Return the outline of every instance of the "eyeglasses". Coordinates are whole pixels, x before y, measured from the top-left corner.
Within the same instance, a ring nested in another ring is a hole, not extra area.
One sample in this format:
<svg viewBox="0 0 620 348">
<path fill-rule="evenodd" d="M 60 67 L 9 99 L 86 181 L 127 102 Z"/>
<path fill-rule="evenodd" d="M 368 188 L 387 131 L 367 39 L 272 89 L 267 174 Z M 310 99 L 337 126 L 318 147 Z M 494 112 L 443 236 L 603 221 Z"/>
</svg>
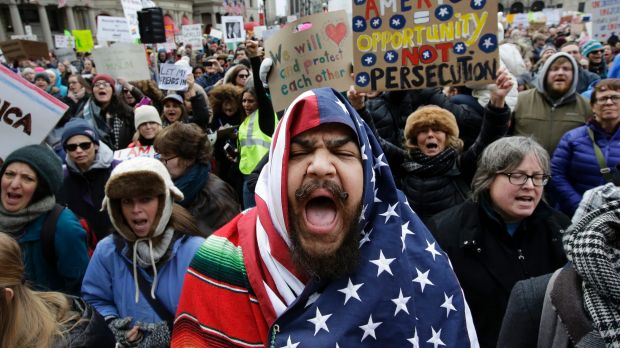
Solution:
<svg viewBox="0 0 620 348">
<path fill-rule="evenodd" d="M 249 74 L 238 74 L 237 77 L 242 78 L 244 79 L 249 77 Z"/>
<path fill-rule="evenodd" d="M 167 165 L 168 161 L 172 160 L 178 157 L 179 156 L 174 156 L 167 159 L 163 158 L 160 154 L 158 158 L 164 165 Z"/>
<path fill-rule="evenodd" d="M 99 81 L 93 85 L 94 87 L 103 88 L 111 87 L 111 84 L 105 81 Z"/>
<path fill-rule="evenodd" d="M 620 103 L 620 95 L 607 95 L 609 96 L 597 97 L 596 99 L 596 103 L 600 104 L 604 104 L 608 102 L 607 101 L 611 100 L 612 102 L 612 103 L 616 104 Z"/>
<path fill-rule="evenodd" d="M 592 51 L 588 54 L 602 54 L 603 52 L 603 50 L 598 50 L 594 51 Z"/>
<path fill-rule="evenodd" d="M 539 187 L 544 186 L 548 183 L 551 176 L 544 174 L 537 174 L 529 175 L 522 173 L 497 173 L 499 174 L 507 176 L 510 183 L 514 185 L 518 185 L 518 186 L 526 184 L 527 180 L 531 179 L 534 186 L 538 186 Z"/>
<path fill-rule="evenodd" d="M 92 142 L 81 142 L 83 143 L 71 144 L 66 144 L 65 148 L 70 152 L 76 151 L 78 147 L 78 146 L 83 150 L 87 150 L 91 148 Z"/>
</svg>

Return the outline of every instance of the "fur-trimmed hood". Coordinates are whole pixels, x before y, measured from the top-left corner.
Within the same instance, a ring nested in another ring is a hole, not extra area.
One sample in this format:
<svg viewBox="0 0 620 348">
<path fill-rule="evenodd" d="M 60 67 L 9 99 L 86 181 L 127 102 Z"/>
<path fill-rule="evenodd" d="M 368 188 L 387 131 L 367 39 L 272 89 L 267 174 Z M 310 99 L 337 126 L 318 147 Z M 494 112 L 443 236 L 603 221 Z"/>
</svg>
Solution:
<svg viewBox="0 0 620 348">
<path fill-rule="evenodd" d="M 453 136 L 458 138 L 459 134 L 459 129 L 454 115 L 449 111 L 437 106 L 424 106 L 412 113 L 407 119 L 405 127 L 405 138 L 408 144 L 415 146 L 417 141 L 416 139 L 417 135 L 423 128 L 430 127 L 440 130 L 446 133 L 446 136 Z"/>
</svg>

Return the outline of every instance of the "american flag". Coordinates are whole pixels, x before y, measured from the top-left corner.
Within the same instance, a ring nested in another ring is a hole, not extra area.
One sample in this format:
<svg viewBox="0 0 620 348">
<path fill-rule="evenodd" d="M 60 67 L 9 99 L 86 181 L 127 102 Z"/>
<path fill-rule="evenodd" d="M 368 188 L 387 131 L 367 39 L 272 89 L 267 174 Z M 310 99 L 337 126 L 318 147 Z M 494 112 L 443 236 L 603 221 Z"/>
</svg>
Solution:
<svg viewBox="0 0 620 348">
<path fill-rule="evenodd" d="M 315 347 L 479 347 L 471 315 L 462 291 L 446 254 L 441 250 L 428 230 L 409 206 L 403 193 L 396 188 L 392 174 L 379 143 L 368 127 L 340 93 L 330 88 L 322 88 L 305 92 L 296 98 L 279 124 L 273 137 L 269 161 L 261 173 L 256 190 L 258 215 L 256 227 L 256 241 L 263 264 L 247 265 L 249 274 L 263 274 L 263 287 L 254 287 L 264 316 L 271 325 L 270 346 L 290 348 Z M 289 146 L 292 135 L 331 122 L 345 123 L 358 135 L 364 171 L 364 186 L 359 247 L 361 256 L 358 269 L 347 277 L 326 283 L 303 279 L 292 265 L 289 248 L 286 178 Z"/>
</svg>

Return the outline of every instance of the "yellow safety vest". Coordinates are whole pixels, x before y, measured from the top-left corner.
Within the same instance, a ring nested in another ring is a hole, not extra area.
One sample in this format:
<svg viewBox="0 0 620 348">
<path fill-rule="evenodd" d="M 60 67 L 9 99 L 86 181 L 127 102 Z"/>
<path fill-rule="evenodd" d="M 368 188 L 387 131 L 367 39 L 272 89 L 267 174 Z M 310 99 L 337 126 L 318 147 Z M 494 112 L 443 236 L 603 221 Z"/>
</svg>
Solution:
<svg viewBox="0 0 620 348">
<path fill-rule="evenodd" d="M 240 156 L 239 169 L 244 175 L 248 175 L 252 172 L 263 157 L 268 153 L 271 142 L 271 137 L 262 132 L 258 124 L 258 110 L 257 110 L 246 118 L 239 127 L 238 137 L 239 143 Z M 277 124 L 277 117 L 275 114 L 276 120 Z"/>
</svg>

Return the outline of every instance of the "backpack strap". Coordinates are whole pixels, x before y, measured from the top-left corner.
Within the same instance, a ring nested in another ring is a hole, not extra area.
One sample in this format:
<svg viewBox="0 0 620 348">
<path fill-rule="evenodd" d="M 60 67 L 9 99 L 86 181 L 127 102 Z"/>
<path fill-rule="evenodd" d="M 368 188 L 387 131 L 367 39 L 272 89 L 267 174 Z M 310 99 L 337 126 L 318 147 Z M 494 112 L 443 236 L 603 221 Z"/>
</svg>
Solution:
<svg viewBox="0 0 620 348">
<path fill-rule="evenodd" d="M 56 227 L 57 222 L 60 215 L 64 209 L 64 206 L 56 204 L 53 208 L 48 214 L 43 224 L 41 232 L 40 239 L 41 247 L 44 258 L 48 264 L 52 265 L 56 265 L 55 241 Z"/>
<path fill-rule="evenodd" d="M 611 170 L 607 164 L 605 160 L 604 156 L 600 148 L 596 142 L 592 129 L 588 127 L 587 130 L 589 136 L 592 141 L 595 154 L 600 168 L 600 172 L 607 183 L 613 182 L 613 175 L 611 174 Z"/>
<path fill-rule="evenodd" d="M 151 296 L 151 290 L 150 292 L 151 285 L 142 275 L 140 271 L 137 271 L 137 277 L 139 290 L 150 305 L 157 315 L 165 321 L 171 333 L 173 326 L 174 314 L 169 311 L 158 299 L 153 299 Z M 129 270 L 130 274 L 133 274 L 133 267 L 131 263 L 124 257 L 118 248 L 117 251 Z"/>
</svg>

